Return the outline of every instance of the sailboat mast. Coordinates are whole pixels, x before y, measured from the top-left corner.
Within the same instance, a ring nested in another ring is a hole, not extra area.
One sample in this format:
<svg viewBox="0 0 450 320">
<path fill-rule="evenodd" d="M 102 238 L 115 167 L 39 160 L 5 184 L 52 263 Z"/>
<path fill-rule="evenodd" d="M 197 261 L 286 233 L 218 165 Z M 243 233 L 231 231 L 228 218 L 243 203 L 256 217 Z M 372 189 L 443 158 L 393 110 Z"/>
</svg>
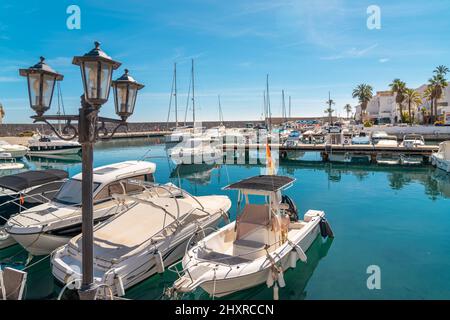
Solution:
<svg viewBox="0 0 450 320">
<path fill-rule="evenodd" d="M 193 116 L 193 125 L 195 125 L 195 98 L 194 81 L 194 59 L 192 59 L 192 66 L 191 70 L 192 82 L 192 98 Z"/>
<path fill-rule="evenodd" d="M 221 127 L 223 124 L 223 116 L 222 112 L 221 105 L 220 95 L 218 95 L 218 99 L 219 111 L 219 120 Z"/>
<path fill-rule="evenodd" d="M 266 78 L 266 91 L 267 97 L 266 101 L 267 105 L 268 118 L 269 130 L 271 129 L 271 112 L 270 103 L 269 86 L 269 76 L 267 73 Z"/>
<path fill-rule="evenodd" d="M 263 113 L 264 119 L 264 123 L 267 127 L 267 110 L 266 97 L 266 93 L 264 89 L 263 92 Z"/>
<path fill-rule="evenodd" d="M 289 96 L 289 120 L 291 117 L 291 96 Z"/>
<path fill-rule="evenodd" d="M 178 127 L 178 115 L 177 98 L 177 80 L 176 65 L 176 61 L 174 64 L 174 90 L 175 108 L 175 127 Z"/>
<path fill-rule="evenodd" d="M 284 88 L 282 91 L 282 117 L 285 122 L 286 119 L 286 112 L 285 103 Z"/>
</svg>

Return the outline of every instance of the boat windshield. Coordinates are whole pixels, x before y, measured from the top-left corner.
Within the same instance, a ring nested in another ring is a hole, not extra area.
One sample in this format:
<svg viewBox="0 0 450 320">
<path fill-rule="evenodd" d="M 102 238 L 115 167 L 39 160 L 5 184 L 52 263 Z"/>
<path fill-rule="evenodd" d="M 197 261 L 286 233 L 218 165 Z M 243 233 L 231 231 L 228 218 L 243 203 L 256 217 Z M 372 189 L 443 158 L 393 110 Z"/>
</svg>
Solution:
<svg viewBox="0 0 450 320">
<path fill-rule="evenodd" d="M 82 191 L 82 184 L 80 180 L 70 179 L 63 184 L 61 188 L 58 192 L 53 199 L 53 201 L 63 204 L 68 205 L 81 205 Z M 94 181 L 93 190 L 94 191 L 99 187 L 100 183 L 95 183 Z"/>
</svg>

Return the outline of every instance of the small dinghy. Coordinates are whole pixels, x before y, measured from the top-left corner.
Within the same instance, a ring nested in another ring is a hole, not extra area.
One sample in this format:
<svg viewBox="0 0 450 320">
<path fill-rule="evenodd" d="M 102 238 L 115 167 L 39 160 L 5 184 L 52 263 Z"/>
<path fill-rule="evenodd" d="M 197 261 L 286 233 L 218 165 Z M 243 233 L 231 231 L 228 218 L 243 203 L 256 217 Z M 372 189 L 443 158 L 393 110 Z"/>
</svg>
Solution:
<svg viewBox="0 0 450 320">
<path fill-rule="evenodd" d="M 170 297 L 180 293 L 191 292 L 200 287 L 214 297 L 220 297 L 265 283 L 270 287 L 274 286 L 274 299 L 278 299 L 278 288 L 285 285 L 283 274 L 289 267 L 295 268 L 298 259 L 306 262 L 307 257 L 305 253 L 318 235 L 334 237 L 323 211 L 309 210 L 304 216 L 303 220 L 298 219 L 296 206 L 289 197 L 281 195 L 281 191 L 293 185 L 294 179 L 284 176 L 273 176 L 263 175 L 246 179 L 228 186 L 224 189 L 239 191 L 238 202 L 238 213 L 242 199 L 245 203 L 243 209 L 236 221 L 229 224 L 200 241 L 187 252 L 182 261 L 183 270 L 179 271 L 180 277 L 167 292 Z M 262 197 L 266 200 L 264 204 L 248 202 L 256 196 Z"/>
<path fill-rule="evenodd" d="M 120 296 L 125 295 L 125 290 L 157 273 L 163 273 L 166 267 L 176 262 L 183 257 L 188 242 L 200 239 L 211 232 L 217 225 L 222 217 L 228 218 L 227 212 L 231 206 L 231 200 L 226 196 L 193 196 L 183 190 L 171 185 L 170 191 L 166 185 L 151 185 L 144 182 L 139 182 L 139 186 L 145 186 L 147 190 L 144 194 L 154 194 L 148 198 L 123 195 L 113 195 L 119 203 L 127 202 L 128 209 L 98 226 L 94 232 L 94 281 L 103 288 L 108 288 L 107 292 Z M 56 279 L 62 283 L 67 284 L 81 278 L 82 248 L 82 236 L 79 235 L 70 240 L 68 244 L 56 250 L 52 255 L 52 272 Z"/>
</svg>

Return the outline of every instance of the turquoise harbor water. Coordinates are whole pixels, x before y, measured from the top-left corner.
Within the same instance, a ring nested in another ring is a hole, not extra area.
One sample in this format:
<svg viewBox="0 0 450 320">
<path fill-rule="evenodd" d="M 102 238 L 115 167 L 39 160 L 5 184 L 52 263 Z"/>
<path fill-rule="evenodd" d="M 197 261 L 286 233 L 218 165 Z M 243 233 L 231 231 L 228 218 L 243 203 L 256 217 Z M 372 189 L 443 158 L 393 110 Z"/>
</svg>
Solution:
<svg viewBox="0 0 450 320">
<path fill-rule="evenodd" d="M 297 262 L 297 268 L 288 270 L 285 275 L 286 287 L 280 290 L 280 299 L 450 299 L 450 185 L 450 176 L 429 166 L 412 168 L 330 164 L 318 162 L 290 162 L 281 164 L 279 173 L 294 176 L 298 180 L 286 193 L 294 199 L 301 213 L 309 209 L 320 209 L 325 211 L 336 236 L 334 240 L 317 239 L 307 253 L 308 264 Z M 177 182 L 179 177 L 183 188 L 196 195 L 215 194 L 229 194 L 234 203 L 237 194 L 220 189 L 225 185 L 243 178 L 260 173 L 261 167 L 256 166 L 234 165 L 185 167 L 179 170 L 167 158 L 164 144 L 155 139 L 138 139 L 134 140 L 120 140 L 99 143 L 95 149 L 95 166 L 126 160 L 142 158 L 147 151 L 148 160 L 157 163 L 156 178 L 158 182 Z M 55 298 L 61 289 L 52 278 L 49 259 L 38 262 L 43 257 L 35 257 L 29 264 L 37 263 L 28 269 L 27 299 Z M 171 285 L 176 278 L 175 274 L 167 271 L 145 281 L 128 291 L 127 297 L 134 299 L 160 299 L 164 288 Z M 67 162 L 39 159 L 26 160 L 27 168 L 65 168 L 72 175 L 81 171 L 81 163 L 77 159 Z M 263 285 L 226 297 L 233 299 L 272 299 L 272 290 Z M 368 290 L 366 283 L 368 276 L 366 270 L 369 265 L 378 265 L 381 270 L 381 290 Z M 28 258 L 18 245 L 0 252 L 0 260 L 22 263 Z M 207 295 L 199 290 L 185 299 L 209 299 Z M 236 212 L 233 206 L 230 213 L 234 219 Z M 319 158 L 313 155 L 309 159 Z"/>
</svg>

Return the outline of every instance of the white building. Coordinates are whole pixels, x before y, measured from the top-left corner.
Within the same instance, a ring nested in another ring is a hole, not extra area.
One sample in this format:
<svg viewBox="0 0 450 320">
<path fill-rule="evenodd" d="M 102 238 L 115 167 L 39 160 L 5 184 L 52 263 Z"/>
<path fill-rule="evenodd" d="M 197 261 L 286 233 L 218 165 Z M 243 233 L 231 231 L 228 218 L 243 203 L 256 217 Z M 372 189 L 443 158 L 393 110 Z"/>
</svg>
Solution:
<svg viewBox="0 0 450 320">
<path fill-rule="evenodd" d="M 399 107 L 395 100 L 396 95 L 389 91 L 378 91 L 369 102 L 366 111 L 366 117 L 372 121 L 378 123 L 394 123 L 400 119 Z M 450 112 L 450 86 L 445 88 L 442 98 L 438 100 L 438 115 L 442 115 L 446 112 Z M 422 108 L 425 107 L 429 112 L 431 107 L 431 103 L 423 98 L 423 103 L 414 110 L 416 117 L 422 121 Z M 356 120 L 360 120 L 361 109 L 359 105 L 354 109 L 356 110 L 355 117 Z M 428 85 L 423 85 L 416 89 L 422 96 Z M 408 108 L 407 104 L 403 104 L 403 111 L 407 112 Z"/>
</svg>

